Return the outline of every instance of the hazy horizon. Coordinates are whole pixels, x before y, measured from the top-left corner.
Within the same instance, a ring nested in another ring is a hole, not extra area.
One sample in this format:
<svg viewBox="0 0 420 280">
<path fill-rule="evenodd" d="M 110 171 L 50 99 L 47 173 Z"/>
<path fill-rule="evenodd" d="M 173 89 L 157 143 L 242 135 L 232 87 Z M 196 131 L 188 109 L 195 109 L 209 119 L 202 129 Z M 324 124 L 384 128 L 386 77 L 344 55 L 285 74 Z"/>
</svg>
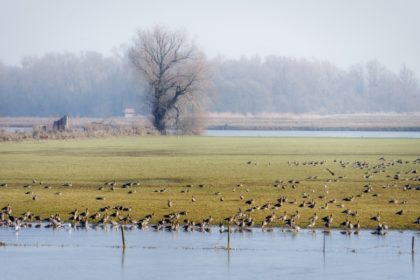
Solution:
<svg viewBox="0 0 420 280">
<path fill-rule="evenodd" d="M 2 7 L 0 11 L 0 35 L 3 40 L 0 46 L 0 61 L 8 65 L 19 65 L 24 56 L 40 56 L 49 52 L 67 52 L 96 51 L 107 56 L 129 44 L 136 30 L 159 24 L 174 28 L 185 29 L 210 58 L 221 56 L 228 58 L 259 55 L 263 57 L 269 55 L 325 60 L 343 67 L 376 59 L 393 71 L 398 71 L 404 65 L 413 70 L 417 77 L 420 72 L 420 58 L 418 54 L 420 47 L 420 34 L 415 28 L 420 25 L 420 19 L 417 15 L 420 8 L 420 1 L 396 1 L 392 0 L 356 1 L 276 1 L 272 0 L 254 1 L 219 1 L 203 2 L 183 0 L 179 1 L 123 1 L 54 1 L 50 0 L 28 1 L 8 1 L 0 0 Z"/>
</svg>

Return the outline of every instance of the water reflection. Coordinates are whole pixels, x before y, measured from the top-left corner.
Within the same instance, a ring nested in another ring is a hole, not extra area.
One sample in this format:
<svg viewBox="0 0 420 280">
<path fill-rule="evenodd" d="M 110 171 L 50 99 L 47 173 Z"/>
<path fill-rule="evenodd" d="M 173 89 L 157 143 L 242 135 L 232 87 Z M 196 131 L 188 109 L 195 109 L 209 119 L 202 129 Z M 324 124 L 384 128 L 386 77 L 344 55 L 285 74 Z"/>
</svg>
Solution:
<svg viewBox="0 0 420 280">
<path fill-rule="evenodd" d="M 10 228 L 0 228 L 0 239 L 9 245 L 0 249 L 0 256 L 7 254 L 7 258 L 2 258 L 2 280 L 21 279 L 46 279 L 41 276 L 47 271 L 53 275 L 61 275 L 60 280 L 79 278 L 81 274 L 90 279 L 138 279 L 139 275 L 146 279 L 166 278 L 177 279 L 263 278 L 276 279 L 292 276 L 293 279 L 336 279 L 339 274 L 341 279 L 420 279 L 420 275 L 416 270 L 415 254 L 411 254 L 411 238 L 414 232 L 404 232 L 390 231 L 387 236 L 379 238 L 368 231 L 361 231 L 359 236 L 343 235 L 334 230 L 329 236 L 318 230 L 314 232 L 303 230 L 297 234 L 277 229 L 263 233 L 259 228 L 251 232 L 232 232 L 231 237 L 231 250 L 226 250 L 227 242 L 227 233 L 220 234 L 216 229 L 211 232 L 156 232 L 152 230 L 127 230 L 125 234 L 127 247 L 124 251 L 121 245 L 121 230 L 109 229 L 79 230 L 21 229 L 18 236 Z M 327 242 L 323 251 L 324 235 Z M 24 269 L 20 268 L 22 263 L 26 264 Z M 73 268 L 70 272 L 68 266 Z"/>
<path fill-rule="evenodd" d="M 125 268 L 124 267 L 125 254 L 126 248 L 123 247 L 122 249 L 121 256 L 121 269 Z"/>
<path fill-rule="evenodd" d="M 218 137 L 328 137 L 351 138 L 420 138 L 420 131 L 338 131 L 304 130 L 207 130 L 206 133 L 207 136 Z"/>
</svg>

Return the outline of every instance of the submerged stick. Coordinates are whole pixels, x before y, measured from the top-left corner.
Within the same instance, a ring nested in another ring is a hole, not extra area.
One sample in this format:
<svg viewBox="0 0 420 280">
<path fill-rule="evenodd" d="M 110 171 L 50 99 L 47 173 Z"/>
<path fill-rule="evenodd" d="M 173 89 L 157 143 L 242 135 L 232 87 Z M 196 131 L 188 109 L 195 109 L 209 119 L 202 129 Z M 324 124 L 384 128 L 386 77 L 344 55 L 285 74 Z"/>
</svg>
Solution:
<svg viewBox="0 0 420 280">
<path fill-rule="evenodd" d="M 119 226 L 121 227 L 122 243 L 122 248 L 124 249 L 126 248 L 125 235 L 124 229 L 123 225 Z"/>
<path fill-rule="evenodd" d="M 412 236 L 412 253 L 413 255 L 415 251 L 414 247 L 415 249 L 415 238 L 416 237 Z"/>
<path fill-rule="evenodd" d="M 227 250 L 230 250 L 230 225 L 228 225 L 228 241 Z"/>
<path fill-rule="evenodd" d="M 333 176 L 335 176 L 335 173 L 333 171 L 328 168 L 325 169 Z"/>
</svg>

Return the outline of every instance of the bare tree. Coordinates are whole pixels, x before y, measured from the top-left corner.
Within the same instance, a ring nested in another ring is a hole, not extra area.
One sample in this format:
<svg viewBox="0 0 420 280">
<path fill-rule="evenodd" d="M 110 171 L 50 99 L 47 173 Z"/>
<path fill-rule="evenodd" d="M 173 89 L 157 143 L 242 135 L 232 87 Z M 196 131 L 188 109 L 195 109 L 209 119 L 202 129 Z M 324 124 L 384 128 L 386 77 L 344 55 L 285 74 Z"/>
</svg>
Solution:
<svg viewBox="0 0 420 280">
<path fill-rule="evenodd" d="M 172 31 L 163 27 L 157 26 L 150 30 L 139 30 L 134 40 L 129 53 L 130 60 L 149 86 L 148 94 L 150 98 L 151 110 L 153 117 L 153 123 L 156 129 L 162 134 L 166 134 L 168 129 L 173 127 L 179 130 L 181 120 L 185 119 L 185 115 L 193 116 L 191 108 L 201 107 L 209 84 L 209 67 L 204 55 L 187 36 L 184 32 L 176 31 Z"/>
</svg>

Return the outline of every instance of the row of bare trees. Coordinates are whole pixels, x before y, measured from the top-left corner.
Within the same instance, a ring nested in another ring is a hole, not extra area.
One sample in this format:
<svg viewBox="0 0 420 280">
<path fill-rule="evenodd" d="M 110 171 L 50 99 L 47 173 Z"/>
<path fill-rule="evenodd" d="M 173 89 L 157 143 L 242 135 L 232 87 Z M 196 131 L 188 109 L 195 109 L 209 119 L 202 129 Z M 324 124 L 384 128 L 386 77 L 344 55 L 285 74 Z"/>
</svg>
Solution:
<svg viewBox="0 0 420 280">
<path fill-rule="evenodd" d="M 275 56 L 234 59 L 215 58 L 209 62 L 185 32 L 170 30 L 160 26 L 149 30 L 139 30 L 125 54 L 106 57 L 94 52 L 80 53 L 48 54 L 42 57 L 26 57 L 20 66 L 8 66 L 0 63 L 0 116 L 47 116 L 67 114 L 75 116 L 92 116 L 97 117 L 120 116 L 125 107 L 135 107 L 139 113 L 150 115 L 155 127 L 164 135 L 172 130 L 184 133 L 199 133 L 205 127 L 206 111 L 245 113 L 277 112 L 306 113 L 412 112 L 420 110 L 420 85 L 413 71 L 403 66 L 398 73 L 392 72 L 377 61 L 354 65 L 346 70 L 324 61 Z"/>
<path fill-rule="evenodd" d="M 411 70 L 403 66 L 398 73 L 392 72 L 375 60 L 362 64 L 353 65 L 347 69 L 340 68 L 328 62 L 315 60 L 299 59 L 288 57 L 270 56 L 263 59 L 258 57 L 230 60 L 220 59 L 213 61 L 216 70 L 214 79 L 218 98 L 214 107 L 215 111 L 242 113 L 247 112 L 254 113 L 269 112 L 330 114 L 338 113 L 411 112 L 420 111 L 420 84 Z"/>
<path fill-rule="evenodd" d="M 67 53 L 58 54 L 52 53 L 39 57 L 25 57 L 20 66 L 7 66 L 0 63 L 0 116 L 58 116 L 66 114 L 77 116 L 104 117 L 121 115 L 125 106 L 140 106 L 144 103 L 139 99 L 138 90 L 142 85 L 129 74 L 129 63 L 123 59 L 116 57 L 106 57 L 93 51 L 79 54 Z"/>
</svg>

